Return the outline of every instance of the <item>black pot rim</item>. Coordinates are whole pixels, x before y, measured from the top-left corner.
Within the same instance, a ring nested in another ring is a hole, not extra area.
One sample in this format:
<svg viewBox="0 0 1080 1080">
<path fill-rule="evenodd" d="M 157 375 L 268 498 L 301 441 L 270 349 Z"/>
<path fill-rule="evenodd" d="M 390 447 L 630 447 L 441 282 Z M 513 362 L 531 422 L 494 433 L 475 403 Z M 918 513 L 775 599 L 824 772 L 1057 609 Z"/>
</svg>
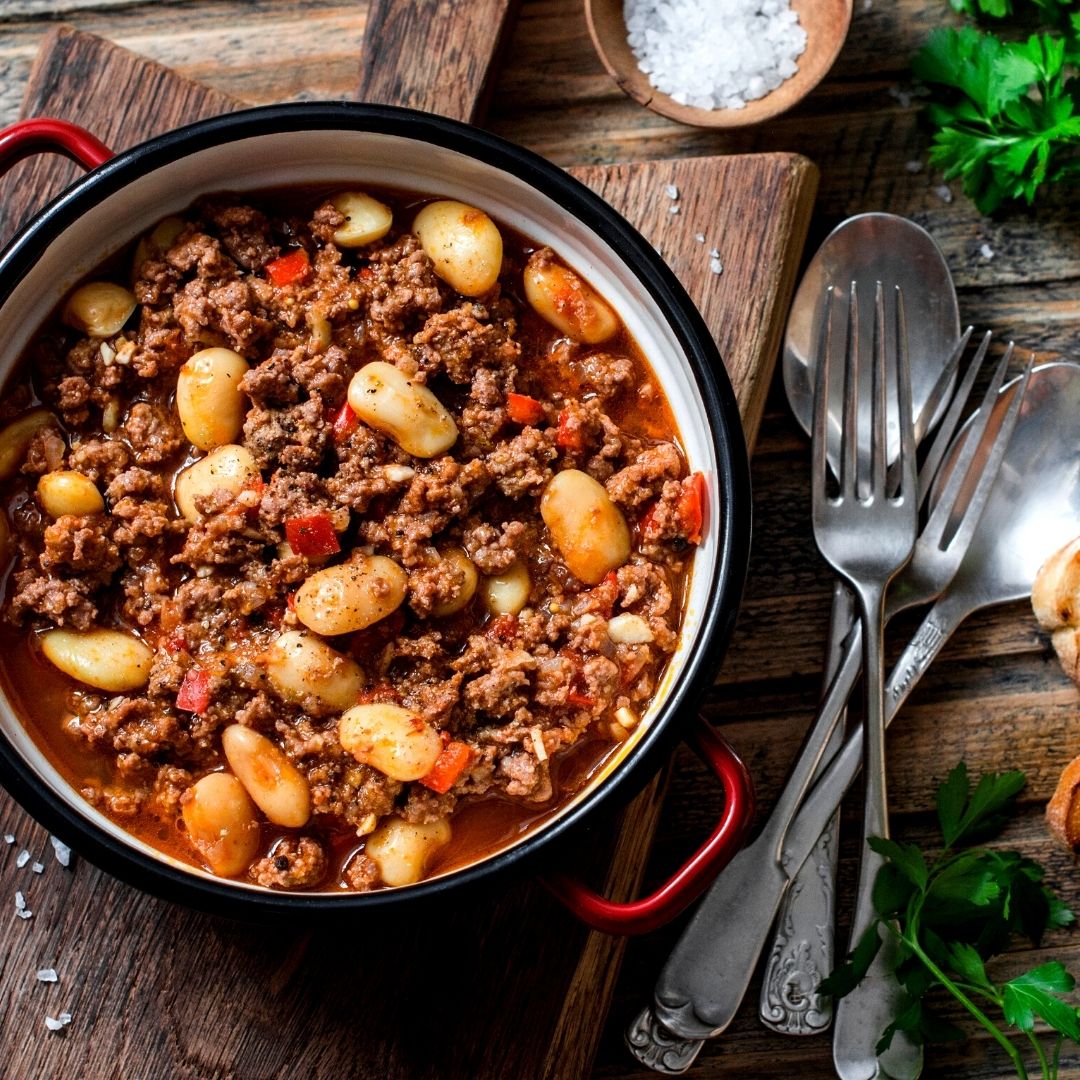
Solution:
<svg viewBox="0 0 1080 1080">
<path fill-rule="evenodd" d="M 723 363 L 705 323 L 677 279 L 637 230 L 591 190 L 543 157 L 467 124 L 406 108 L 348 102 L 320 102 L 264 106 L 196 122 L 127 149 L 77 181 L 21 229 L 0 254 L 0 306 L 46 248 L 87 209 L 145 173 L 206 148 L 255 136 L 315 129 L 336 129 L 398 135 L 458 151 L 526 181 L 587 225 L 620 256 L 663 311 L 692 365 L 717 458 L 721 540 L 698 640 L 666 702 L 637 747 L 611 776 L 558 819 L 544 824 L 511 847 L 476 864 L 406 888 L 360 893 L 294 893 L 247 889 L 180 870 L 119 841 L 66 804 L 29 767 L 0 732 L 0 778 L 16 800 L 52 832 L 108 872 L 148 892 L 204 910 L 241 917 L 340 913 L 429 898 L 495 875 L 551 846 L 602 804 L 632 795 L 670 752 L 712 681 L 730 636 L 741 596 L 750 544 L 751 502 L 748 460 L 737 402 Z"/>
</svg>

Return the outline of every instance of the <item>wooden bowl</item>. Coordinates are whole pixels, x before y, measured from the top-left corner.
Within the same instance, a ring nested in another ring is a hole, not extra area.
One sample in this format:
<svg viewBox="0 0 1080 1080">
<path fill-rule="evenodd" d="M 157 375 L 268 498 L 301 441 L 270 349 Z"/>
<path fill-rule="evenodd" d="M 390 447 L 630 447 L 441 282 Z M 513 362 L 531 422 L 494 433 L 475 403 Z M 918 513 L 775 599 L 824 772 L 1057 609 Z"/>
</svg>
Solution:
<svg viewBox="0 0 1080 1080">
<path fill-rule="evenodd" d="M 844 44 L 852 16 L 852 0 L 792 0 L 791 4 L 807 34 L 806 50 L 797 60 L 798 72 L 771 92 L 741 109 L 704 109 L 680 104 L 651 85 L 647 75 L 640 70 L 627 39 L 622 0 L 585 0 L 586 17 L 590 34 L 601 61 L 623 91 L 639 103 L 662 115 L 689 125 L 721 129 L 749 126 L 777 116 L 805 97 L 827 74 Z"/>
</svg>

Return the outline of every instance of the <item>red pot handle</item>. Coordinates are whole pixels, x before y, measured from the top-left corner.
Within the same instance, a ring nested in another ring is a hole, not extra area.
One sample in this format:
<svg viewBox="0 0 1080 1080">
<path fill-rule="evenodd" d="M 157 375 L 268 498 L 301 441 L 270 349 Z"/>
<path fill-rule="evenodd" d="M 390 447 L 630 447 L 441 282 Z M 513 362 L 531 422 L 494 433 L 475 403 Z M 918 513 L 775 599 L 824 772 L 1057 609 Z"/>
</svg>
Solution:
<svg viewBox="0 0 1080 1080">
<path fill-rule="evenodd" d="M 612 934 L 631 935 L 651 932 L 675 917 L 700 895 L 741 847 L 752 820 L 754 809 L 754 788 L 748 769 L 730 745 L 708 721 L 701 716 L 690 737 L 694 748 L 716 775 L 724 788 L 725 804 L 721 820 L 706 842 L 661 887 L 645 898 L 624 904 L 609 901 L 577 880 L 562 874 L 543 879 L 543 884 L 582 921 L 592 928 Z"/>
<path fill-rule="evenodd" d="M 33 154 L 44 152 L 59 153 L 73 160 L 88 170 L 95 168 L 113 157 L 113 152 L 91 133 L 72 123 L 56 119 L 38 118 L 18 122 L 0 131 L 0 176 L 20 160 Z"/>
</svg>

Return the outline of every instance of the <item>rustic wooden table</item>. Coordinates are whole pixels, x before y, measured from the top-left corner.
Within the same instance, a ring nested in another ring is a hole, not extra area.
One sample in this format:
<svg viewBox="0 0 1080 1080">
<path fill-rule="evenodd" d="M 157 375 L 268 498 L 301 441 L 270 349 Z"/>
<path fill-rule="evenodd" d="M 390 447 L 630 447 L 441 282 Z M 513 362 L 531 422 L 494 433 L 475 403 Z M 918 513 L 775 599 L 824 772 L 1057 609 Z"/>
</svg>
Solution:
<svg viewBox="0 0 1080 1080">
<path fill-rule="evenodd" d="M 66 872 L 53 862 L 45 833 L 0 795 L 0 831 L 18 839 L 0 850 L 0 880 L 9 897 L 18 888 L 33 900 L 33 921 L 0 914 L 0 1074 L 16 1078 L 59 1075 L 144 1077 L 399 1076 L 409 1060 L 416 1076 L 510 1075 L 511 1043 L 557 1044 L 556 1034 L 524 1015 L 507 1016 L 491 1045 L 476 1047 L 467 1024 L 455 1030 L 439 1019 L 448 989 L 424 973 L 407 993 L 366 1016 L 350 1008 L 351 986 L 386 976 L 366 965 L 365 928 L 344 926 L 310 936 L 260 931 L 202 917 L 182 917 L 79 862 Z M 796 111 L 758 130 L 721 136 L 676 125 L 635 106 L 612 85 L 592 51 L 578 0 L 525 0 L 495 85 L 487 127 L 566 166 L 761 151 L 797 151 L 816 162 L 822 173 L 808 250 L 842 217 L 870 209 L 909 215 L 929 229 L 945 252 L 957 283 L 963 320 L 1011 337 L 1043 359 L 1073 356 L 1080 305 L 1078 211 L 1063 197 L 988 220 L 926 168 L 927 141 L 907 81 L 906 61 L 931 28 L 950 18 L 945 0 L 859 0 L 847 46 L 828 80 Z M 1059 670 L 1023 603 L 972 618 L 956 635 L 890 732 L 890 789 L 895 833 L 911 840 L 931 837 L 934 788 L 961 757 L 974 769 L 1024 768 L 1030 781 L 1005 841 L 1047 865 L 1050 880 L 1074 907 L 1080 906 L 1080 870 L 1045 835 L 1040 813 L 1061 767 L 1080 746 L 1080 696 Z M 60 20 L 100 35 L 247 102 L 354 96 L 368 7 L 328 0 L 8 0 L 0 6 L 0 125 L 16 119 L 36 52 L 51 23 Z M 808 443 L 788 415 L 777 379 L 767 403 L 753 461 L 755 540 L 747 592 L 735 637 L 706 709 L 751 765 L 763 808 L 774 800 L 817 699 L 831 581 L 813 546 L 808 523 Z M 622 1046 L 622 1030 L 647 997 L 678 926 L 618 948 L 589 944 L 604 967 L 602 996 L 611 1000 L 603 1033 L 560 1027 L 566 1047 L 526 1076 L 647 1078 Z M 729 1034 L 706 1048 L 690 1075 L 700 1077 L 832 1076 L 827 1038 L 782 1039 L 758 1025 L 756 984 Z M 657 880 L 706 833 L 718 809 L 715 788 L 689 753 L 676 759 L 646 880 Z M 926 1075 L 988 1080 L 1011 1075 L 1001 1054 L 984 1036 L 931 1051 Z M 1080 938 L 1066 932 L 1005 959 L 1003 971 L 1055 954 L 1080 971 Z M 841 886 L 842 909 L 852 890 L 857 805 L 847 810 Z M 498 1009 L 498 985 L 470 988 L 479 1009 Z M 74 1020 L 61 1036 L 46 1031 L 43 1018 L 68 1009 Z M 15 864 L 23 847 L 46 865 L 41 875 Z M 382 1028 L 381 1052 L 361 1036 L 364 1023 Z M 527 964 L 528 948 L 506 941 L 510 963 Z M 36 981 L 35 970 L 50 965 L 59 973 L 56 985 Z M 1080 1057 L 1073 1055 L 1061 1075 L 1080 1076 Z M 893 636 L 893 649 L 914 626 L 909 620 Z M 408 1057 L 385 1049 L 409 1045 Z"/>
</svg>

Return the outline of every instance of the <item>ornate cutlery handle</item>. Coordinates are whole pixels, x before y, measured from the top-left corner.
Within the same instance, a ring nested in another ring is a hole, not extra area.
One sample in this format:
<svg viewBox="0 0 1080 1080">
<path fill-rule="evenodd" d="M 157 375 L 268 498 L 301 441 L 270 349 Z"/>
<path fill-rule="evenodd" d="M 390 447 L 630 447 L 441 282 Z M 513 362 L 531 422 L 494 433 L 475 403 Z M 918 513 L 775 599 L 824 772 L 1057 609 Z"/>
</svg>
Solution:
<svg viewBox="0 0 1080 1080">
<path fill-rule="evenodd" d="M 703 1040 L 724 1030 L 736 1013 L 768 933 L 770 922 L 788 884 L 788 874 L 804 862 L 858 772 L 862 758 L 862 728 L 853 733 L 804 798 L 793 781 L 800 779 L 806 764 L 801 756 L 762 835 L 733 860 L 709 890 L 661 973 L 656 992 L 656 1017 L 672 1035 L 689 1040 Z M 826 705 L 840 698 L 839 710 L 857 675 L 862 633 L 855 631 L 847 642 L 845 658 L 805 745 L 806 757 L 819 741 L 823 749 L 833 729 L 827 721 Z M 971 601 L 946 594 L 934 606 L 922 625 L 934 624 L 939 630 L 918 673 L 924 671 L 949 636 L 972 609 Z M 916 683 L 898 664 L 886 686 L 886 719 L 890 722 Z M 776 894 L 772 906 L 753 910 L 758 898 L 741 887 L 756 878 L 762 895 Z M 736 927 L 725 922 L 725 912 L 731 910 L 753 913 Z M 807 770 L 807 782 L 813 773 L 819 754 Z M 737 954 L 726 951 L 730 943 L 740 947 Z"/>
<path fill-rule="evenodd" d="M 838 854 L 839 810 L 823 830 L 812 852 L 791 880 L 776 921 L 772 946 L 767 956 L 759 1003 L 759 1018 L 764 1025 L 784 1035 L 811 1035 L 828 1029 L 832 1018 L 832 1000 L 816 992 L 821 980 L 832 970 L 834 957 L 835 883 Z M 827 687 L 843 661 L 845 641 L 852 631 L 854 612 L 851 593 L 841 580 L 835 581 L 826 658 L 825 681 Z M 840 715 L 824 753 L 818 775 L 844 743 L 844 711 Z"/>
</svg>

